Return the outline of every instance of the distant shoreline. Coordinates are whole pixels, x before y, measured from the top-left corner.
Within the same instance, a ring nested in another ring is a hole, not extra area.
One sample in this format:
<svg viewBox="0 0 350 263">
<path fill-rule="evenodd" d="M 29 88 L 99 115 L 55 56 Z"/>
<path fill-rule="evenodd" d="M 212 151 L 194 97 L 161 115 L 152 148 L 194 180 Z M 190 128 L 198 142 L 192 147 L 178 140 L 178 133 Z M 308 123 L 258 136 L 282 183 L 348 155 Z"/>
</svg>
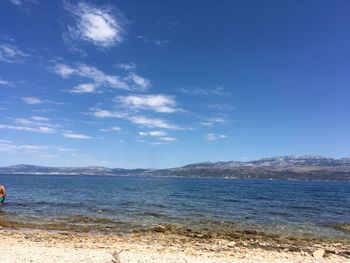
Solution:
<svg viewBox="0 0 350 263">
<path fill-rule="evenodd" d="M 0 174 L 7 174 L 37 175 L 41 174 L 52 175 L 70 175 L 125 176 L 173 177 L 184 178 L 206 178 L 229 179 L 251 179 L 280 180 L 322 181 L 350 181 L 350 158 L 344 158 L 336 159 L 319 156 L 302 156 L 298 157 L 292 156 L 284 156 L 280 157 L 264 158 L 259 160 L 243 162 L 241 161 L 217 162 L 210 162 L 190 164 L 181 167 L 162 169 L 147 169 L 139 168 L 135 169 L 111 168 L 95 166 L 79 167 L 50 167 L 20 164 L 22 165 L 14 165 L 6 167 L 0 167 Z"/>
</svg>

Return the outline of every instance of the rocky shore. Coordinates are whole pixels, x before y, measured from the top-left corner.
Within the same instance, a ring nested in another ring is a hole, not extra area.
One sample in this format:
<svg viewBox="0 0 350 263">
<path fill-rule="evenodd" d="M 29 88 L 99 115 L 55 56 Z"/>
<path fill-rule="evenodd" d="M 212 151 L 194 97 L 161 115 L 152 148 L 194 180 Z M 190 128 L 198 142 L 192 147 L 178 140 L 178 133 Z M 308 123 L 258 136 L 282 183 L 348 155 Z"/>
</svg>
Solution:
<svg viewBox="0 0 350 263">
<path fill-rule="evenodd" d="M 343 262 L 350 262 L 350 241 L 322 240 L 298 237 L 285 237 L 261 233 L 254 231 L 235 231 L 224 237 L 220 235 L 214 235 L 204 231 L 198 232 L 193 230 L 179 229 L 175 227 L 158 225 L 151 228 L 126 235 L 108 235 L 81 233 L 62 231 L 29 230 L 4 228 L 0 229 L 2 244 L 0 251 L 2 263 L 25 262 L 38 262 L 42 263 L 55 262 L 84 262 L 105 263 L 120 260 L 121 263 L 130 262 L 213 262 Z"/>
</svg>

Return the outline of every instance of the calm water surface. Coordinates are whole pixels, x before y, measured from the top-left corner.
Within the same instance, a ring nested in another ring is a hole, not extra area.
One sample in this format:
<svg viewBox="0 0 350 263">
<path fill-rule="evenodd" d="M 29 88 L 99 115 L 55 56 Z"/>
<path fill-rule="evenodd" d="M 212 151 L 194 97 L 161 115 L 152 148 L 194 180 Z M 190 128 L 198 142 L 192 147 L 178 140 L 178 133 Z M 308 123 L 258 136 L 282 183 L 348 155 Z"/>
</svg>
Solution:
<svg viewBox="0 0 350 263">
<path fill-rule="evenodd" d="M 350 239 L 350 234 L 336 229 L 336 225 L 350 223 L 350 182 L 312 182 L 290 181 L 246 180 L 190 179 L 178 178 L 83 176 L 50 176 L 0 175 L 0 183 L 7 186 L 8 192 L 6 203 L 0 213 L 0 220 L 4 222 L 15 222 L 22 227 L 69 229 L 126 233 L 136 229 L 146 228 L 156 224 L 174 224 L 186 227 L 215 229 L 224 228 L 254 229 L 280 233 L 311 235 L 321 237 L 333 237 Z"/>
</svg>

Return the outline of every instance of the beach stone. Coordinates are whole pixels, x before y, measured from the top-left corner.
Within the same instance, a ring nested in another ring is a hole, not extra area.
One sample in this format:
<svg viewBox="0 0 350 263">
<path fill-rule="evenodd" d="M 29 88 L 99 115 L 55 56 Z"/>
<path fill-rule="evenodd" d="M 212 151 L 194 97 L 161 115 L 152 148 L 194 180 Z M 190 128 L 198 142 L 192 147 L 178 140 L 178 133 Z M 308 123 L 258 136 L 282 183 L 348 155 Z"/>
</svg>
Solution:
<svg viewBox="0 0 350 263">
<path fill-rule="evenodd" d="M 313 257 L 317 259 L 319 259 L 323 258 L 325 254 L 325 250 L 323 249 L 319 249 L 313 252 Z"/>
<path fill-rule="evenodd" d="M 154 229 L 154 231 L 159 232 L 165 232 L 166 231 L 166 227 L 165 227 L 161 225 L 157 225 Z"/>
<path fill-rule="evenodd" d="M 226 244 L 228 245 L 226 246 L 230 247 L 234 247 L 236 244 L 236 242 L 234 241 L 232 241 Z"/>
</svg>

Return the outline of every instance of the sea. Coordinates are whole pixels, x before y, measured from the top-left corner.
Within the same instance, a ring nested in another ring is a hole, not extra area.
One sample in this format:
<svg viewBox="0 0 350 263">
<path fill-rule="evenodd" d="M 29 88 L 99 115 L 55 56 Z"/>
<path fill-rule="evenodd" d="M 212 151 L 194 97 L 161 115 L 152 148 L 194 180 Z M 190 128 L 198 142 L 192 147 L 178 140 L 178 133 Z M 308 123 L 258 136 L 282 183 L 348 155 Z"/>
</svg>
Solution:
<svg viewBox="0 0 350 263">
<path fill-rule="evenodd" d="M 0 175 L 0 184 L 6 185 L 8 194 L 4 205 L 0 210 L 0 226 L 16 228 L 79 231 L 97 233 L 126 234 L 160 225 L 171 225 L 199 230 L 203 229 L 215 232 L 235 229 L 240 230 L 254 230 L 277 234 L 323 238 L 345 239 L 350 240 L 350 231 L 344 227 L 350 225 L 350 182 L 322 181 L 251 180 L 191 178 L 110 176 L 69 176 L 37 175 Z"/>
</svg>

